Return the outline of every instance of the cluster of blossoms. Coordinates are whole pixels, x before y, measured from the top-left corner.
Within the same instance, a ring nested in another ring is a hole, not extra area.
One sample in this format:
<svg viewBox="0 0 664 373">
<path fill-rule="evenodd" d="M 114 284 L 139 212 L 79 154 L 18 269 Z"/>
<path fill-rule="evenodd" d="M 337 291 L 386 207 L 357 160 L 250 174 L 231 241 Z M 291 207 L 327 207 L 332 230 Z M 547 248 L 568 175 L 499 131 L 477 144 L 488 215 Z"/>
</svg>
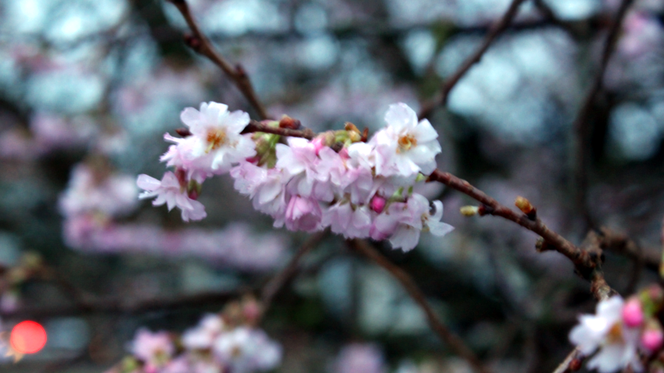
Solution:
<svg viewBox="0 0 664 373">
<path fill-rule="evenodd" d="M 660 350 L 664 341 L 664 334 L 661 323 L 658 319 L 658 314 L 664 304 L 664 292 L 659 286 L 653 286 L 630 298 L 625 301 L 619 296 L 614 296 L 598 303 L 595 315 L 584 315 L 580 317 L 580 324 L 573 328 L 570 334 L 570 341 L 577 346 L 581 353 L 587 356 L 598 350 L 597 354 L 588 362 L 588 368 L 593 369 L 597 368 L 601 373 L 614 372 L 629 367 L 635 371 L 643 370 L 642 356 L 651 356 Z M 651 371 L 664 371 L 664 361 L 654 360 L 650 364 Z"/>
<path fill-rule="evenodd" d="M 131 355 L 123 360 L 121 364 L 106 373 L 198 373 L 221 372 L 246 373 L 272 370 L 281 364 L 282 352 L 281 346 L 272 340 L 260 329 L 255 326 L 260 315 L 260 306 L 253 298 L 229 304 L 220 314 L 211 314 L 204 316 L 197 326 L 186 331 L 180 336 L 166 332 L 151 332 L 146 329 L 140 329 L 129 347 Z"/>
<path fill-rule="evenodd" d="M 68 187 L 60 197 L 59 204 L 60 211 L 65 218 L 64 225 L 64 237 L 68 246 L 85 252 L 106 253 L 144 253 L 179 257 L 186 256 L 200 257 L 221 264 L 248 271 L 259 271 L 273 268 L 282 262 L 288 242 L 285 236 L 273 233 L 257 235 L 247 224 L 235 223 L 219 230 L 207 230 L 194 228 L 175 230 L 169 230 L 157 225 L 149 224 L 118 224 L 116 220 L 133 212 L 137 206 L 136 196 L 138 192 L 133 177 L 114 172 L 105 162 L 98 160 L 91 160 L 92 165 L 83 162 L 74 168 Z M 254 250 L 245 250 L 246 246 L 254 247 Z"/>
<path fill-rule="evenodd" d="M 229 112 L 226 105 L 212 102 L 202 104 L 199 110 L 188 108 L 181 113 L 181 120 L 189 128 L 181 139 L 165 134 L 165 139 L 173 144 L 160 160 L 176 170 L 165 173 L 161 181 L 146 175 L 138 176 L 137 185 L 145 190 L 139 198 L 156 198 L 152 204 L 179 208 L 184 221 L 203 219 L 206 215 L 205 208 L 197 199 L 204 180 L 215 175 L 230 173 L 239 192 L 252 198 L 254 208 L 274 218 L 274 225 L 294 231 L 318 231 L 327 227 L 347 238 L 389 239 L 394 248 L 411 249 L 417 245 L 422 230 L 442 237 L 454 228 L 442 222 L 443 206 L 440 201 L 429 202 L 426 197 L 413 192 L 413 185 L 424 180 L 436 168 L 435 157 L 441 151 L 436 132 L 426 119 L 418 122 L 417 114 L 404 103 L 391 105 L 385 116 L 387 126 L 378 132 L 368 141 L 353 124 L 347 123 L 344 130 L 324 132 L 311 140 L 295 137 L 284 139 L 280 135 L 261 132 L 242 134 L 250 120 L 248 114 L 240 111 Z M 300 124 L 285 116 L 281 121 L 265 121 L 263 125 L 294 129 Z"/>
</svg>

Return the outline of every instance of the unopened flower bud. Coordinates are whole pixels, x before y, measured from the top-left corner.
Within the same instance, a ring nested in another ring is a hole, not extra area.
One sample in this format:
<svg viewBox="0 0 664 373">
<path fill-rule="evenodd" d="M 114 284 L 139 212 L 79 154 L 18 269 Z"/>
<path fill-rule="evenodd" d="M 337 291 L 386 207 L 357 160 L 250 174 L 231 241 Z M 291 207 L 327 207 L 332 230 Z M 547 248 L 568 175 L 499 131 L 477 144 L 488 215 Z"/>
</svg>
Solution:
<svg viewBox="0 0 664 373">
<path fill-rule="evenodd" d="M 628 300 L 623 307 L 622 312 L 622 317 L 624 322 L 626 326 L 631 327 L 637 327 L 642 324 L 644 319 L 644 315 L 641 302 L 638 298 L 634 297 Z"/>
<path fill-rule="evenodd" d="M 529 200 L 521 196 L 518 196 L 515 201 L 515 205 L 525 214 L 531 219 L 534 219 L 536 216 L 536 211 L 535 207 L 531 204 Z"/>
<path fill-rule="evenodd" d="M 468 205 L 470 206 L 464 206 L 460 208 L 460 211 L 462 215 L 469 217 L 476 215 L 479 211 L 479 207 L 477 206 L 472 206 Z"/>
<path fill-rule="evenodd" d="M 370 204 L 370 206 L 372 210 L 378 213 L 382 213 L 385 207 L 387 200 L 384 198 L 380 196 L 376 195 L 371 199 Z"/>
<path fill-rule="evenodd" d="M 279 127 L 282 128 L 292 129 L 296 130 L 300 128 L 302 123 L 298 120 L 290 117 L 286 115 L 284 115 L 279 122 Z"/>
<path fill-rule="evenodd" d="M 657 351 L 662 345 L 664 341 L 664 335 L 660 327 L 656 327 L 654 328 L 646 328 L 641 337 L 641 342 L 645 348 L 651 352 Z"/>
<path fill-rule="evenodd" d="M 311 142 L 311 143 L 314 147 L 317 156 L 318 155 L 320 151 L 324 146 L 325 148 L 325 140 L 322 138 L 324 137 L 315 137 Z"/>
<path fill-rule="evenodd" d="M 184 138 L 191 136 L 192 136 L 192 134 L 188 128 L 179 128 L 174 131 L 178 134 L 178 135 Z"/>
</svg>

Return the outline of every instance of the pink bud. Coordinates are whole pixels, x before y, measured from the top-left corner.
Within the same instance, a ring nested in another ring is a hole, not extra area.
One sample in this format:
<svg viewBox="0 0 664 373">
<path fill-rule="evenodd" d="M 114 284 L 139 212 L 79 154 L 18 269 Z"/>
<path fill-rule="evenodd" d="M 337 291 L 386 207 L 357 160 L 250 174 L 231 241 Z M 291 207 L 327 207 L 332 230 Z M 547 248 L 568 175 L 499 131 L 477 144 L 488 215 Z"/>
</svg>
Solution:
<svg viewBox="0 0 664 373">
<path fill-rule="evenodd" d="M 640 326 L 643 322 L 644 316 L 642 308 L 641 303 L 638 298 L 630 298 L 623 307 L 622 313 L 622 317 L 624 322 L 626 326 L 631 327 L 636 327 Z"/>
<path fill-rule="evenodd" d="M 194 188 L 188 191 L 188 197 L 193 200 L 197 200 L 199 193 L 197 189 L 195 188 Z"/>
<path fill-rule="evenodd" d="M 324 139 L 321 137 L 316 137 L 318 138 L 314 138 L 311 142 L 313 144 L 316 154 L 318 155 L 320 150 L 324 147 L 325 147 Z"/>
<path fill-rule="evenodd" d="M 376 195 L 371 199 L 370 204 L 370 208 L 374 211 L 378 213 L 382 213 L 386 204 L 386 199 L 380 196 Z"/>
<path fill-rule="evenodd" d="M 661 329 L 646 329 L 643 333 L 641 337 L 641 341 L 644 347 L 648 350 L 653 352 L 659 349 L 662 345 L 664 341 L 664 335 Z"/>
<path fill-rule="evenodd" d="M 250 163 L 255 164 L 257 164 L 260 160 L 260 156 L 256 155 L 257 156 L 246 158 L 245 160 Z"/>
<path fill-rule="evenodd" d="M 348 154 L 348 149 L 345 147 L 338 152 L 338 153 L 343 160 L 347 160 L 350 159 L 349 152 Z"/>
</svg>

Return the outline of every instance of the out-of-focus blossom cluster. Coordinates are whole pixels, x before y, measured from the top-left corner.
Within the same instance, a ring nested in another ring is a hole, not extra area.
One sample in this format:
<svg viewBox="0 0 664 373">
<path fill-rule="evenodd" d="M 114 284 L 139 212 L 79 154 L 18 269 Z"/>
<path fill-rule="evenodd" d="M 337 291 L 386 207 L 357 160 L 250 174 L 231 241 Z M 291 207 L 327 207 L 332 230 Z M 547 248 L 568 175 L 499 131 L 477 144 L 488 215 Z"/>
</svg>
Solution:
<svg viewBox="0 0 664 373">
<path fill-rule="evenodd" d="M 175 172 L 167 171 L 160 181 L 144 174 L 138 177 L 137 183 L 144 191 L 139 198 L 155 198 L 152 204 L 179 208 L 184 221 L 203 219 L 206 215 L 204 206 L 196 200 L 204 180 L 215 175 L 229 173 L 235 180 L 235 189 L 252 199 L 254 208 L 273 217 L 275 228 L 284 226 L 291 231 L 318 231 L 327 227 L 347 238 L 389 239 L 393 246 L 408 251 L 417 245 L 422 230 L 441 237 L 454 229 L 441 221 L 443 208 L 441 201 L 430 202 L 423 196 L 413 192 L 413 186 L 436 169 L 435 156 L 441 151 L 436 132 L 427 120 L 418 121 L 416 113 L 402 102 L 391 106 L 385 116 L 387 126 L 379 131 L 368 141 L 353 124 L 347 123 L 344 130 L 323 132 L 311 140 L 289 137 L 285 142 L 280 135 L 264 133 L 241 134 L 250 121 L 248 114 L 240 111 L 229 112 L 226 105 L 212 102 L 202 104 L 199 110 L 188 108 L 182 112 L 181 119 L 189 128 L 184 138 L 177 138 L 165 133 L 165 139 L 174 143 L 161 158 Z M 299 122 L 285 116 L 281 121 L 265 121 L 265 125 L 290 129 L 299 128 Z"/>
<path fill-rule="evenodd" d="M 334 364 L 332 369 L 334 373 L 383 373 L 387 372 L 387 367 L 385 363 L 384 357 L 379 347 L 373 344 L 357 343 L 351 343 L 342 348 Z"/>
<path fill-rule="evenodd" d="M 588 356 L 599 350 L 588 363 L 588 368 L 597 370 L 602 373 L 618 371 L 628 367 L 636 371 L 643 370 L 642 356 L 651 356 L 660 351 L 664 341 L 664 334 L 658 315 L 664 303 L 664 292 L 659 286 L 653 286 L 630 298 L 625 301 L 619 296 L 614 296 L 598 303 L 595 315 L 581 315 L 579 324 L 570 331 L 570 341 L 577 346 L 582 354 Z M 656 359 L 649 363 L 649 371 L 664 371 L 664 361 Z"/>
<path fill-rule="evenodd" d="M 151 332 L 146 329 L 140 329 L 129 346 L 131 356 L 125 358 L 121 364 L 106 373 L 195 373 L 218 372 L 246 373 L 272 370 L 281 364 L 282 350 L 280 345 L 268 337 L 265 332 L 256 327 L 261 312 L 260 305 L 251 297 L 239 302 L 230 303 L 220 314 L 209 314 L 203 317 L 197 326 L 186 331 L 181 335 L 165 332 Z"/>
<path fill-rule="evenodd" d="M 33 252 L 25 252 L 17 264 L 10 267 L 6 267 L 0 264 L 0 310 L 8 312 L 16 309 L 20 303 L 20 288 L 23 283 L 28 280 L 44 274 L 44 269 L 41 256 Z"/>
<path fill-rule="evenodd" d="M 119 224 L 116 220 L 133 212 L 137 206 L 137 190 L 133 177 L 113 172 L 106 164 L 79 164 L 74 168 L 68 187 L 61 196 L 59 203 L 60 210 L 65 218 L 63 230 L 66 243 L 70 247 L 89 252 L 106 253 L 144 253 L 178 257 L 185 256 L 199 257 L 236 268 L 249 271 L 270 269 L 279 264 L 283 259 L 288 242 L 282 235 L 271 234 L 257 235 L 246 224 L 234 223 L 220 230 L 189 229 L 167 230 L 157 225 L 145 224 Z"/>
</svg>

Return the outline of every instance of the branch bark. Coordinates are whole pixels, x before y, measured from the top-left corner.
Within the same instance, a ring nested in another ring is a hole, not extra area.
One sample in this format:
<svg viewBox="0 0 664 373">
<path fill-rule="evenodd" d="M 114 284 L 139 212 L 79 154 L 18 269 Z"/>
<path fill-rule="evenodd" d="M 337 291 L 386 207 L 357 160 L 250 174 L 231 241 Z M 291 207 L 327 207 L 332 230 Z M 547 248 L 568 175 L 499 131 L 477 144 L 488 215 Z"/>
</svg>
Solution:
<svg viewBox="0 0 664 373">
<path fill-rule="evenodd" d="M 429 117 L 438 106 L 445 105 L 447 102 L 449 94 L 454 87 L 458 82 L 468 71 L 475 63 L 479 62 L 484 54 L 501 33 L 505 31 L 516 16 L 519 6 L 526 0 L 512 0 L 510 5 L 502 17 L 492 25 L 482 44 L 452 75 L 445 80 L 441 87 L 441 91 L 431 100 L 422 104 L 422 108 L 418 114 L 418 118 L 423 119 Z"/>
<path fill-rule="evenodd" d="M 591 291 L 597 299 L 602 299 L 608 294 L 616 294 L 615 290 L 611 289 L 604 279 L 601 270 L 601 249 L 597 246 L 593 246 L 588 249 L 579 248 L 557 233 L 549 228 L 538 217 L 530 217 L 524 213 L 515 211 L 503 205 L 482 191 L 476 188 L 467 181 L 446 172 L 435 170 L 429 177 L 429 181 L 436 181 L 444 184 L 469 196 L 482 204 L 482 215 L 491 215 L 498 216 L 516 223 L 537 234 L 543 238 L 547 249 L 552 248 L 570 259 L 581 276 L 591 282 Z"/>
<path fill-rule="evenodd" d="M 265 315 L 269 309 L 274 298 L 279 291 L 297 274 L 298 268 L 303 257 L 318 245 L 328 233 L 326 229 L 325 231 L 319 232 L 309 237 L 290 261 L 287 266 L 278 273 L 268 282 L 264 286 L 261 292 L 261 299 L 262 315 Z"/>
<path fill-rule="evenodd" d="M 602 89 L 605 72 L 612 54 L 615 49 L 615 45 L 618 38 L 621 25 L 633 0 L 623 0 L 608 33 L 606 42 L 604 46 L 600 63 L 599 70 L 583 103 L 576 119 L 573 124 L 573 128 L 576 139 L 575 153 L 576 159 L 575 173 L 574 177 L 576 182 L 576 208 L 581 211 L 586 225 L 586 229 L 593 226 L 592 218 L 588 209 L 587 202 L 588 174 L 588 143 L 591 132 L 591 127 L 590 123 L 595 104 Z"/>
<path fill-rule="evenodd" d="M 425 296 L 417 286 L 412 278 L 403 270 L 392 263 L 369 244 L 366 241 L 355 239 L 347 241 L 352 248 L 367 258 L 386 270 L 401 283 L 410 296 L 420 307 L 425 313 L 431 327 L 446 344 L 458 355 L 466 360 L 476 372 L 489 373 L 489 371 L 472 351 L 460 338 L 449 330 L 443 323 L 427 301 Z"/>
<path fill-rule="evenodd" d="M 193 16 L 187 3 L 185 0 L 170 0 L 178 9 L 187 23 L 193 35 L 185 36 L 185 42 L 196 52 L 206 57 L 215 64 L 230 78 L 256 111 L 261 119 L 268 119 L 269 116 L 264 106 L 258 98 L 249 77 L 243 67 L 239 64 L 234 67 L 217 51 L 210 41 L 201 30 L 198 24 Z"/>
</svg>

